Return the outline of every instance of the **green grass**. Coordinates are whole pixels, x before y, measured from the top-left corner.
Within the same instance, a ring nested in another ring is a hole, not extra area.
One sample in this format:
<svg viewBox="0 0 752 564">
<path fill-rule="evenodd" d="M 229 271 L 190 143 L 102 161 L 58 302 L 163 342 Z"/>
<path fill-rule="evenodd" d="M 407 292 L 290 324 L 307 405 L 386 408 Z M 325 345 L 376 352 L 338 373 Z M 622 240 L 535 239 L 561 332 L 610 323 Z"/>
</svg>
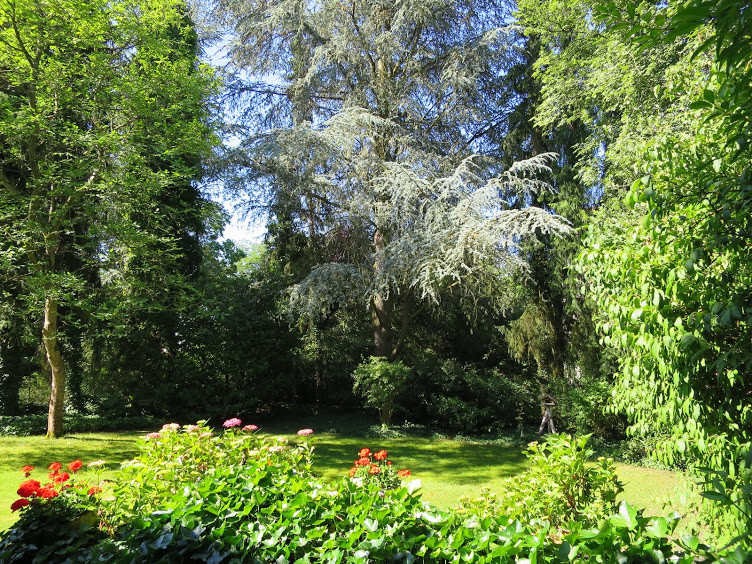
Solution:
<svg viewBox="0 0 752 564">
<path fill-rule="evenodd" d="M 345 476 L 361 448 L 367 447 L 374 451 L 385 449 L 398 469 L 407 468 L 422 484 L 423 498 L 439 507 L 447 508 L 456 506 L 462 496 L 476 497 L 483 486 L 498 491 L 505 479 L 526 469 L 526 459 L 520 448 L 491 443 L 477 443 L 432 437 L 377 437 L 365 427 L 347 425 L 330 427 L 326 432 L 316 432 L 314 442 L 316 449 L 314 471 L 325 480 L 335 480 Z M 136 439 L 145 432 L 75 434 L 61 439 L 49 440 L 39 437 L 0 437 L 0 531 L 15 522 L 16 515 L 10 513 L 9 506 L 16 498 L 15 491 L 23 476 L 18 469 L 27 463 L 44 470 L 52 461 L 67 463 L 78 458 L 86 463 L 100 459 L 108 461 L 102 477 L 113 478 L 120 462 L 137 456 Z M 680 473 L 623 465 L 617 465 L 618 474 L 625 485 L 624 499 L 636 506 L 647 508 L 647 514 L 666 515 L 662 500 L 668 501 L 681 512 L 684 508 L 677 489 L 681 484 Z M 263 426 L 269 433 L 293 436 L 298 426 L 292 421 Z M 82 471 L 82 477 L 93 482 L 97 479 L 91 470 Z"/>
<path fill-rule="evenodd" d="M 39 436 L 27 437 L 0 437 L 0 530 L 4 530 L 14 522 L 17 516 L 9 511 L 10 504 L 17 499 L 16 491 L 23 478 L 20 468 L 25 465 L 31 465 L 36 467 L 32 477 L 41 481 L 49 464 L 56 461 L 65 465 L 76 459 L 80 459 L 85 463 L 100 459 L 108 462 L 98 474 L 91 469 L 82 469 L 79 473 L 81 479 L 89 481 L 93 486 L 98 476 L 104 479 L 112 478 L 120 466 L 120 462 L 130 459 L 137 455 L 136 440 L 141 433 L 133 432 L 116 432 L 114 433 L 95 433 L 75 434 L 58 439 L 50 440 Z"/>
</svg>

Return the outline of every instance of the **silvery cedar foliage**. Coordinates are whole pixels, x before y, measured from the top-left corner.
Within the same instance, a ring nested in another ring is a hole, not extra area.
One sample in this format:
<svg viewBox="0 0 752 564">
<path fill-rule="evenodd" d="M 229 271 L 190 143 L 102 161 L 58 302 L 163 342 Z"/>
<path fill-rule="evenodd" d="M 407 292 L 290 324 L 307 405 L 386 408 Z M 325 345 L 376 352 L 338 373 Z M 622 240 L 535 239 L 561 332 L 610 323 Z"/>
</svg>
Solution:
<svg viewBox="0 0 752 564">
<path fill-rule="evenodd" d="M 297 202 L 298 230 L 325 237 L 343 228 L 362 230 L 374 244 L 356 257 L 317 266 L 292 292 L 293 307 L 309 316 L 317 316 L 352 302 L 409 293 L 418 299 L 436 302 L 450 286 L 472 293 L 472 288 L 521 265 L 518 242 L 536 234 L 563 234 L 569 229 L 564 219 L 529 205 L 536 192 L 552 189 L 543 182 L 552 155 L 540 155 L 501 172 L 485 133 L 502 123 L 509 93 L 500 91 L 497 80 L 516 57 L 516 31 L 508 25 L 513 5 L 499 0 L 218 0 L 217 11 L 230 28 L 233 39 L 230 48 L 232 98 L 243 136 L 234 151 L 237 179 L 246 181 L 273 213 L 276 201 Z"/>
</svg>

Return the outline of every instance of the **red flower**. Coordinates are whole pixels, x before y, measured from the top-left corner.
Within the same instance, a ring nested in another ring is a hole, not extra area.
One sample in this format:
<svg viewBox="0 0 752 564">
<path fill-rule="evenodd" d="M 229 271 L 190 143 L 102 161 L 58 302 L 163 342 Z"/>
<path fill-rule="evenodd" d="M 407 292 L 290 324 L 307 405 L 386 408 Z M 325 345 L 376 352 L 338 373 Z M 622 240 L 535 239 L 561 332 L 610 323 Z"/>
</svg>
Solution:
<svg viewBox="0 0 752 564">
<path fill-rule="evenodd" d="M 392 465 L 392 461 L 387 461 L 387 465 L 390 466 Z"/>
<path fill-rule="evenodd" d="M 398 471 L 397 475 L 400 477 L 406 477 L 411 475 L 410 471 L 406 469 Z"/>
<path fill-rule="evenodd" d="M 366 457 L 361 457 L 363 458 L 359 458 L 356 462 L 356 465 L 365 466 L 367 466 L 371 464 L 370 458 Z"/>
<path fill-rule="evenodd" d="M 69 470 L 75 473 L 76 472 L 83 466 L 83 464 L 81 460 L 73 460 L 68 466 L 68 470 Z"/>
<path fill-rule="evenodd" d="M 59 462 L 55 462 L 51 464 L 48 467 L 49 470 L 58 471 L 61 469 L 61 465 Z"/>
<path fill-rule="evenodd" d="M 29 505 L 29 500 L 24 498 L 15 501 L 10 507 L 12 512 L 14 512 L 19 509 L 21 508 Z"/>
<path fill-rule="evenodd" d="M 103 492 L 102 491 L 102 489 L 100 487 L 94 486 L 88 490 L 88 495 L 92 495 Z"/>
<path fill-rule="evenodd" d="M 49 473 L 48 475 L 48 479 L 53 480 L 60 474 L 60 472 L 56 470 L 54 471 Z"/>
<path fill-rule="evenodd" d="M 359 455 L 357 455 L 361 458 L 368 457 L 370 457 L 371 453 L 370 449 L 366 448 L 364 448 L 359 451 Z"/>
<path fill-rule="evenodd" d="M 25 465 L 27 466 L 22 467 L 21 471 L 24 472 L 26 477 L 29 477 L 31 472 L 32 471 L 36 468 L 35 467 L 30 465 Z"/>
<path fill-rule="evenodd" d="M 70 479 L 70 475 L 68 473 L 64 472 L 54 477 L 54 481 L 57 483 L 62 483 Z"/>
<path fill-rule="evenodd" d="M 380 472 L 380 468 L 377 465 L 373 464 L 375 465 L 371 465 L 368 471 L 369 471 L 369 474 L 377 474 Z"/>
<path fill-rule="evenodd" d="M 357 468 L 358 467 L 354 466 L 349 470 L 349 475 L 351 478 L 354 477 L 357 472 Z"/>
<path fill-rule="evenodd" d="M 17 494 L 22 497 L 25 498 L 29 497 L 33 495 L 40 496 L 41 483 L 35 480 L 26 480 L 20 484 Z"/>
<path fill-rule="evenodd" d="M 383 450 L 380 451 L 374 454 L 374 458 L 379 461 L 386 460 L 386 459 L 388 455 L 387 451 Z"/>
<path fill-rule="evenodd" d="M 52 485 L 45 485 L 40 491 L 40 497 L 47 499 L 56 497 L 59 495 Z"/>
</svg>

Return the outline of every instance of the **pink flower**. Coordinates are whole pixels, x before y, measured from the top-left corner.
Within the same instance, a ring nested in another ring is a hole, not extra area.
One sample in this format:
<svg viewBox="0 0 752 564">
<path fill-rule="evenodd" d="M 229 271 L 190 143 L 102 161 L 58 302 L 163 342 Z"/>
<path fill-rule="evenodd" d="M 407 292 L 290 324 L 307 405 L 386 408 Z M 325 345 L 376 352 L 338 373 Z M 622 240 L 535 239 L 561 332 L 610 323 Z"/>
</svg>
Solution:
<svg viewBox="0 0 752 564">
<path fill-rule="evenodd" d="M 302 429 L 298 431 L 297 430 L 297 435 L 300 436 L 308 436 L 312 434 L 313 434 L 314 431 L 312 429 L 306 428 L 307 429 Z"/>
<path fill-rule="evenodd" d="M 205 438 L 210 437 L 214 434 L 211 432 L 204 432 L 199 435 L 199 438 Z"/>
<path fill-rule="evenodd" d="M 259 427 L 255 425 L 247 425 L 242 428 L 243 431 L 250 432 L 258 430 Z"/>
<path fill-rule="evenodd" d="M 223 427 L 227 428 L 231 428 L 239 426 L 243 423 L 242 422 L 241 420 L 237 418 L 232 418 L 227 420 L 223 423 Z"/>
<path fill-rule="evenodd" d="M 177 431 L 180 427 L 180 425 L 176 423 L 172 423 L 170 424 L 166 424 L 162 426 L 162 431 Z"/>
<path fill-rule="evenodd" d="M 185 424 L 184 429 L 186 432 L 195 432 L 199 430 L 201 428 L 197 425 L 186 425 Z"/>
<path fill-rule="evenodd" d="M 162 435 L 158 432 L 153 432 L 148 434 L 144 437 L 147 439 L 157 439 L 161 438 Z"/>
</svg>

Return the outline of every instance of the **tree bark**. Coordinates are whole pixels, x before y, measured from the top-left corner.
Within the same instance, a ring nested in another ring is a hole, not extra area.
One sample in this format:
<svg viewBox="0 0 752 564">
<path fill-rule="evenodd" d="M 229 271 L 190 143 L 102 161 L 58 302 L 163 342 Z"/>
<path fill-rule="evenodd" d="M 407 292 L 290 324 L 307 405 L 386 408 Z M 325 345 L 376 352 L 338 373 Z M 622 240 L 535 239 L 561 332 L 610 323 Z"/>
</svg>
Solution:
<svg viewBox="0 0 752 564">
<path fill-rule="evenodd" d="M 374 356 L 383 357 L 390 361 L 394 360 L 393 358 L 394 346 L 394 338 L 392 324 L 394 305 L 394 299 L 392 295 L 386 297 L 381 293 L 379 293 L 372 298 L 372 309 L 371 313 L 374 348 Z M 378 256 L 378 252 L 383 249 L 385 243 L 382 234 L 377 230 L 374 236 L 374 249 Z M 374 270 L 377 274 L 381 266 L 378 257 L 374 262 Z"/>
<path fill-rule="evenodd" d="M 62 355 L 58 338 L 58 304 L 56 300 L 49 296 L 45 299 L 44 318 L 42 336 L 47 360 L 51 373 L 51 392 L 48 413 L 47 438 L 54 438 L 63 434 L 63 411 L 65 395 L 65 372 Z"/>
</svg>

